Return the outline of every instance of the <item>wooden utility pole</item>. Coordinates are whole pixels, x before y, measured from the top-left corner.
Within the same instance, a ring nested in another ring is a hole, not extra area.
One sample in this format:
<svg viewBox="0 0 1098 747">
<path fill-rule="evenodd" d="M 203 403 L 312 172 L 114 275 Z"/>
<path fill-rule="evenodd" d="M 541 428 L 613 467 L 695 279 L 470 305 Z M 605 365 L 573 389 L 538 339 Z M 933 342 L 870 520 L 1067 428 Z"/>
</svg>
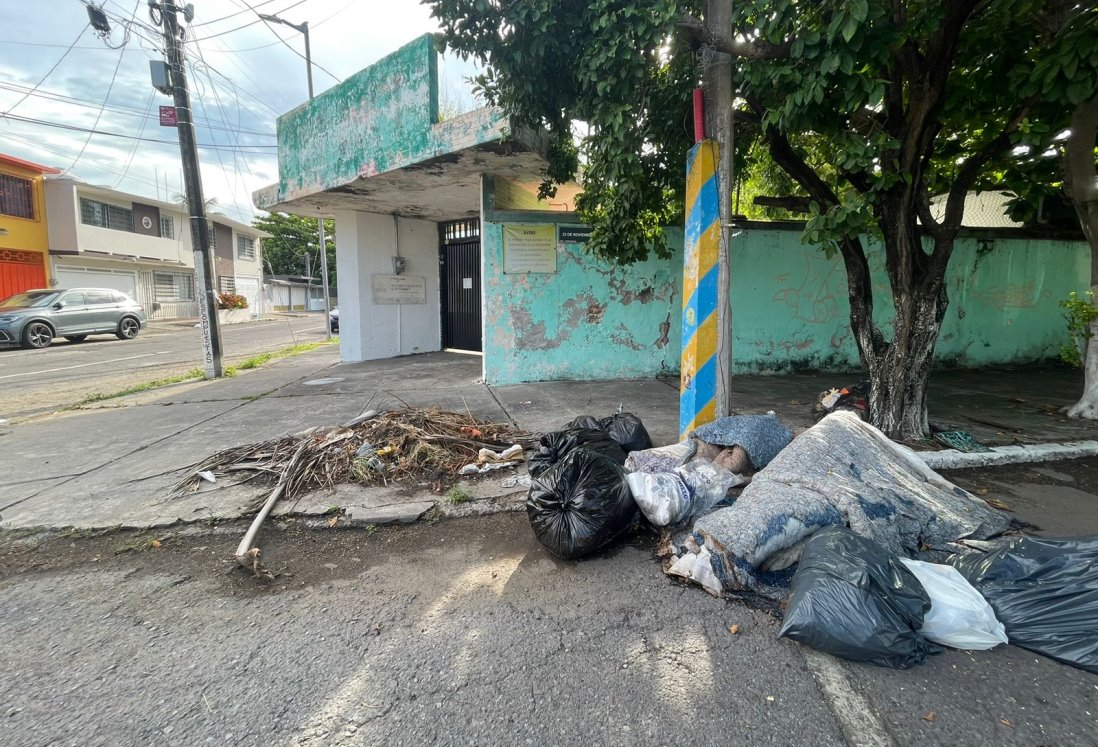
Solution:
<svg viewBox="0 0 1098 747">
<path fill-rule="evenodd" d="M 734 97 L 732 56 L 706 47 L 703 85 L 707 137 L 717 141 L 719 149 L 718 171 L 720 208 L 719 217 L 721 226 L 718 263 L 717 300 L 716 417 L 731 415 L 732 325 L 732 315 L 730 301 L 731 212 L 734 169 L 733 163 L 734 145 Z M 732 36 L 732 0 L 705 0 L 704 9 L 705 22 L 711 36 L 719 38 Z"/>
</svg>

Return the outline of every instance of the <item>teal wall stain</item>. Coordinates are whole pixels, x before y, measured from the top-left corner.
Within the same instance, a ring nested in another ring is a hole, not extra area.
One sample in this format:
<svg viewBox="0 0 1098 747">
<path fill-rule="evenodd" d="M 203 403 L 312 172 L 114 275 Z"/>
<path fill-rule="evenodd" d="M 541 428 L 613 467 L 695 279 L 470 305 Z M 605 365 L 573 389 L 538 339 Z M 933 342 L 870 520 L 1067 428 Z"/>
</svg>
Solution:
<svg viewBox="0 0 1098 747">
<path fill-rule="evenodd" d="M 678 370 L 681 324 L 682 233 L 674 228 L 668 233 L 675 255 L 668 261 L 653 260 L 621 268 L 591 258 L 579 244 L 567 244 L 559 254 L 557 275 L 502 275 L 502 224 L 485 223 L 482 233 L 485 287 L 485 370 L 488 383 L 505 384 L 537 380 L 584 380 L 646 377 Z M 1058 302 L 1072 290 L 1085 290 L 1090 276 L 1090 252 L 1085 242 L 999 237 L 990 252 L 979 251 L 979 238 L 959 238 L 947 274 L 950 302 L 937 347 L 938 364 L 963 367 L 1033 363 L 1056 357 L 1067 337 Z M 731 276 L 734 372 L 747 373 L 817 370 L 846 371 L 860 368 L 850 330 L 845 270 L 839 257 L 829 259 L 820 249 L 800 243 L 800 231 L 748 229 L 733 240 Z M 887 331 L 893 314 L 881 246 L 866 244 L 873 275 L 876 319 Z M 659 345 L 661 323 L 670 320 L 666 344 Z"/>
<path fill-rule="evenodd" d="M 488 384 L 499 385 L 535 380 L 584 380 L 649 377 L 679 370 L 681 316 L 682 233 L 672 228 L 672 243 L 679 248 L 671 261 L 651 260 L 622 268 L 586 255 L 582 244 L 565 243 L 558 251 L 557 274 L 503 275 L 502 223 L 485 223 L 482 227 L 482 251 L 484 267 L 485 373 Z"/>
<path fill-rule="evenodd" d="M 278 119 L 277 131 L 279 183 L 277 194 L 256 193 L 257 206 L 266 207 L 350 184 L 356 181 L 435 158 L 449 158 L 457 151 L 499 139 L 509 123 L 499 110 L 482 109 L 438 123 L 438 57 L 431 34 L 427 33 Z"/>
</svg>

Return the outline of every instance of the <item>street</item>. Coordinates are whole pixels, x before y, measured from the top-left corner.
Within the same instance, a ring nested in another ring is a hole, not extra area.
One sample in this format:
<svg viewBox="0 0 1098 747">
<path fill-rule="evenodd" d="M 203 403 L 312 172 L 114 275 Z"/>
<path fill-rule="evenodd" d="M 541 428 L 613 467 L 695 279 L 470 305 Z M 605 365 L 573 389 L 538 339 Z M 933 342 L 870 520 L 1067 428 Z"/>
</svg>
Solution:
<svg viewBox="0 0 1098 747">
<path fill-rule="evenodd" d="M 108 335 L 92 337 L 81 343 L 70 343 L 61 339 L 45 350 L 27 350 L 19 348 L 0 348 L 0 417 L 14 419 L 71 405 L 97 394 L 107 394 L 154 380 L 180 374 L 200 367 L 202 349 L 201 332 L 190 322 L 154 322 L 133 340 L 122 341 Z M 275 320 L 223 326 L 224 361 L 229 363 L 296 344 L 323 341 L 325 337 L 323 314 L 280 316 Z"/>
<path fill-rule="evenodd" d="M 46 744 L 312 744 L 929 745 L 1091 745 L 1098 720 L 1098 678 L 1012 646 L 986 652 L 947 651 L 904 672 L 840 661 L 776 638 L 779 621 L 738 601 L 717 599 L 664 577 L 653 554 L 655 535 L 643 534 L 581 563 L 555 560 L 536 543 L 522 513 L 378 530 L 305 529 L 292 520 L 274 524 L 264 534 L 264 551 L 281 577 L 265 587 L 228 559 L 244 525 L 58 537 L 37 548 L 9 544 L 0 555 L 0 666 L 0 743 L 14 746 Z"/>
</svg>

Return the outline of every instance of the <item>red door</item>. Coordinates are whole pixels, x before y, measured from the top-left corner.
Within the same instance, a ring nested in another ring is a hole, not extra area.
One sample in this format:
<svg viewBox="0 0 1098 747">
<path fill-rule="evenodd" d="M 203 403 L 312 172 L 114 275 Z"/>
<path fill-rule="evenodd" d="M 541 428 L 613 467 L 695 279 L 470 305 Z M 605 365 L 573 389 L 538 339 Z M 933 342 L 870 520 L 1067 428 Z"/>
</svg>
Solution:
<svg viewBox="0 0 1098 747">
<path fill-rule="evenodd" d="M 42 260 L 42 255 L 34 252 L 0 249 L 0 299 L 29 289 L 46 287 L 46 278 Z"/>
</svg>

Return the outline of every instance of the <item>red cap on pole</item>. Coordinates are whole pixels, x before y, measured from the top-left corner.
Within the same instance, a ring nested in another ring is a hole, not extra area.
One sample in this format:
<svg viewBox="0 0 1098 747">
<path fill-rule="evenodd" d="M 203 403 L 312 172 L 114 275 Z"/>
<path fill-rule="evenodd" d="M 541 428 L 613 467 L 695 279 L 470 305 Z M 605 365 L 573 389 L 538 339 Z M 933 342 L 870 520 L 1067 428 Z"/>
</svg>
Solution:
<svg viewBox="0 0 1098 747">
<path fill-rule="evenodd" d="M 695 88 L 693 92 L 693 112 L 694 124 L 695 142 L 698 143 L 705 139 L 703 93 L 702 88 Z"/>
</svg>

